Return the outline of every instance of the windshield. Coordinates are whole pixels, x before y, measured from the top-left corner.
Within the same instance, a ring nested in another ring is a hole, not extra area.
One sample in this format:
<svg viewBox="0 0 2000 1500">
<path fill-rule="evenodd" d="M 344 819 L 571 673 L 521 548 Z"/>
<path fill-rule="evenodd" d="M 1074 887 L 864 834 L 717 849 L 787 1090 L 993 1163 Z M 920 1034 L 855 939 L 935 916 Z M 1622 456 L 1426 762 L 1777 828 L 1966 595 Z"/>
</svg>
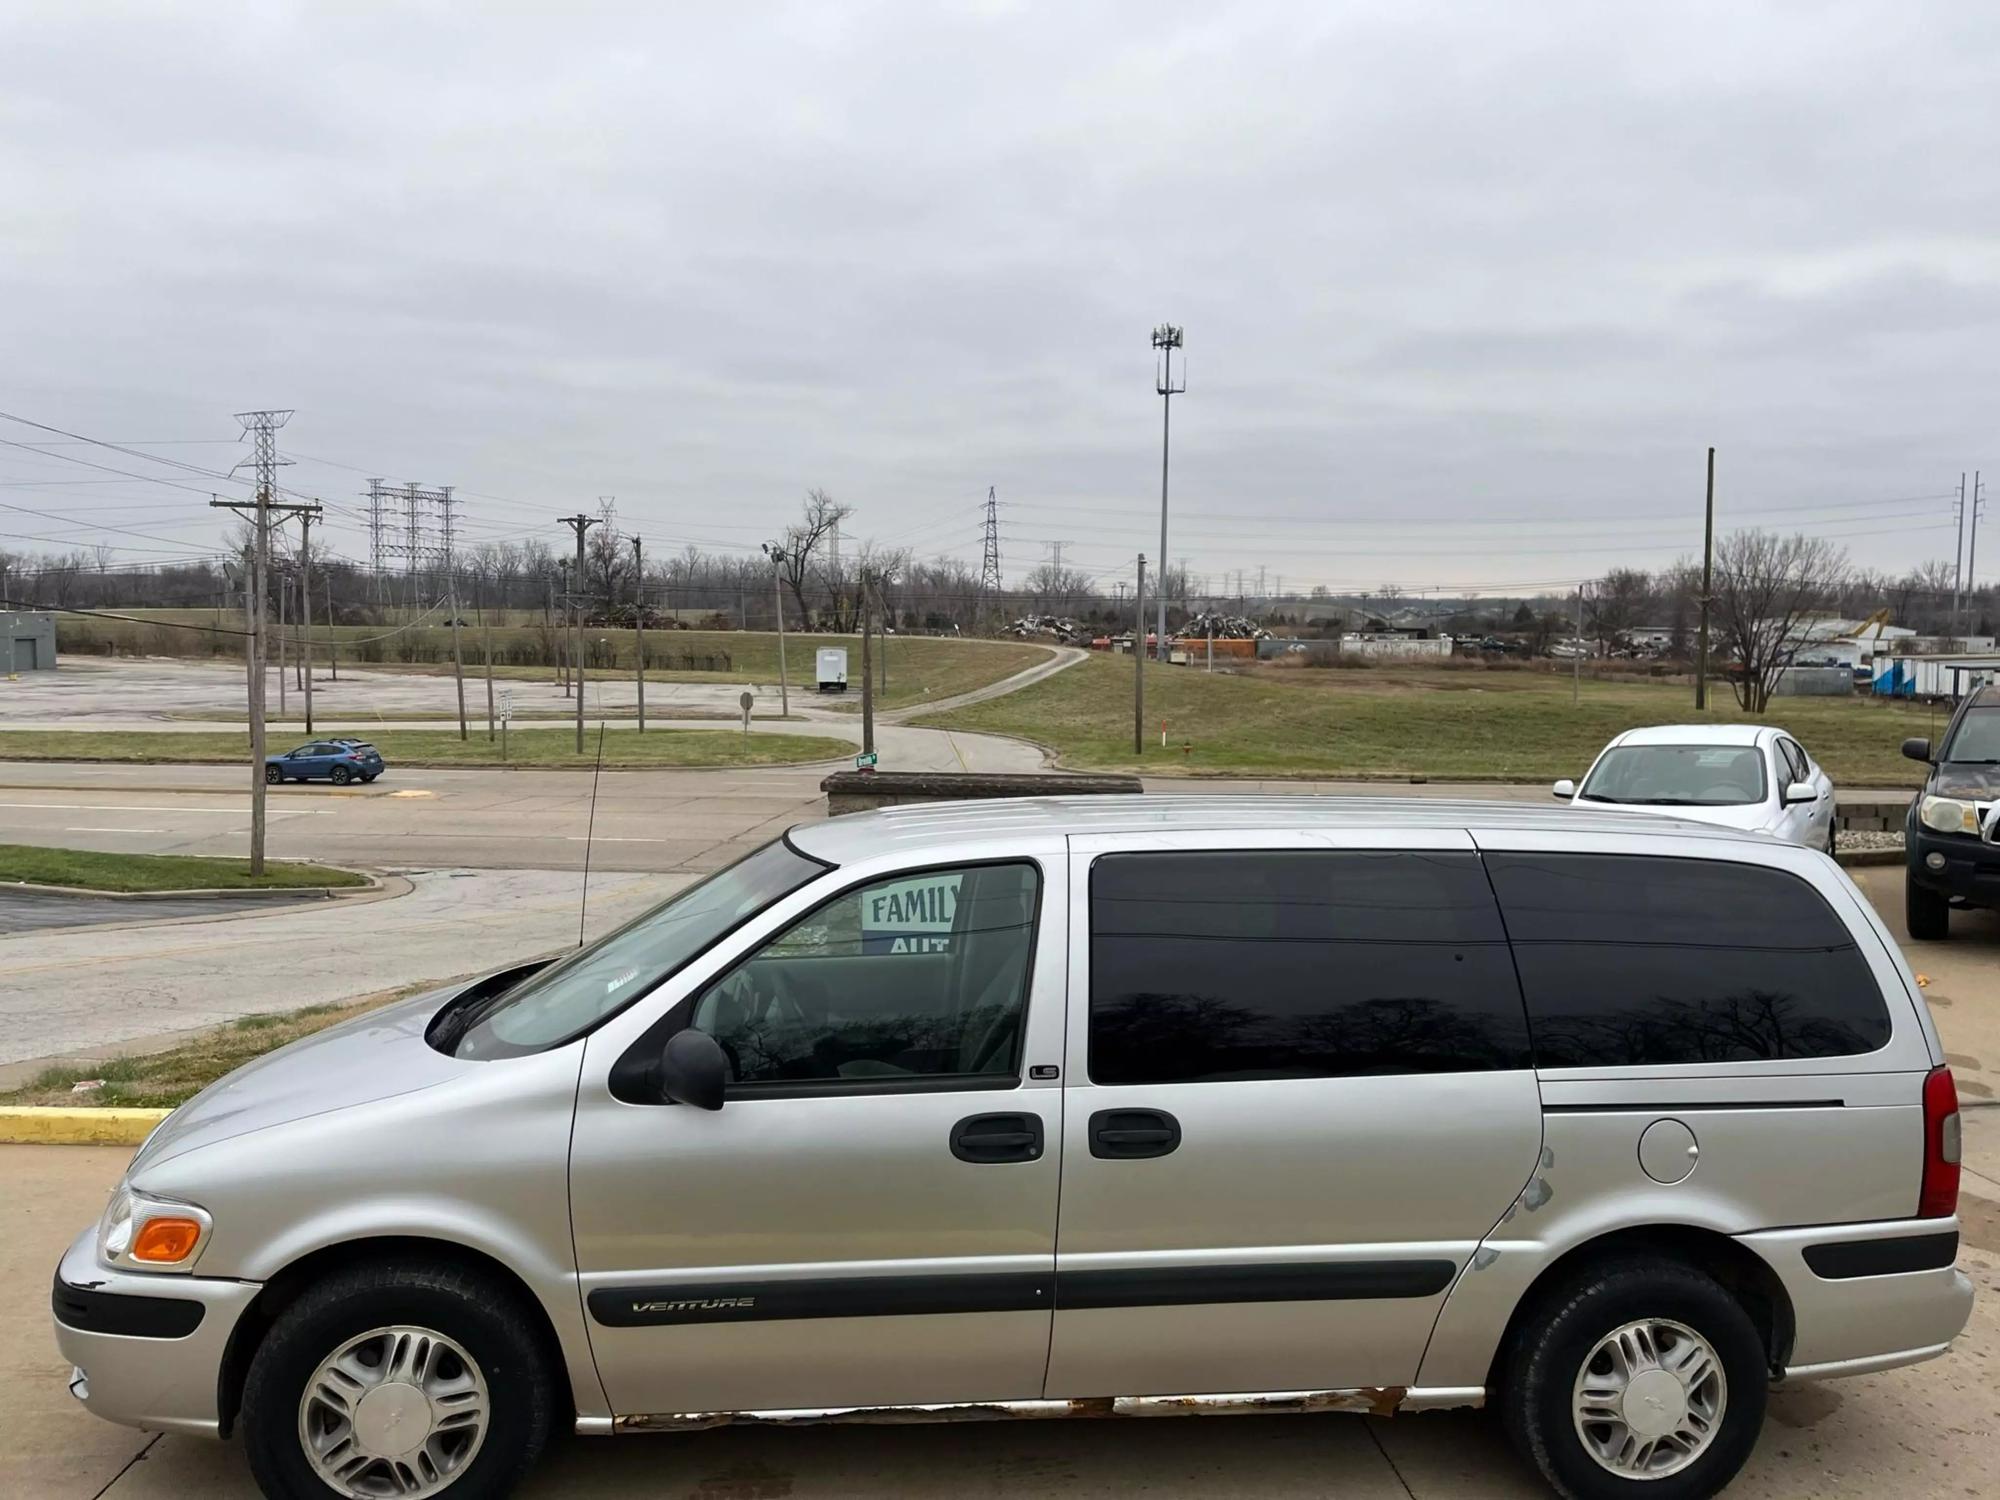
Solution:
<svg viewBox="0 0 2000 1500">
<path fill-rule="evenodd" d="M 1640 745 L 1611 748 L 1603 754 L 1579 793 L 1581 799 L 1600 802 L 1645 805 L 1719 806 L 1761 804 L 1767 794 L 1763 755 L 1755 746 L 1676 745 Z"/>
<path fill-rule="evenodd" d="M 781 838 L 680 892 L 616 930 L 462 1016 L 449 1015 L 431 1041 L 442 1050 L 462 1058 L 479 1059 L 524 1055 L 558 1045 L 582 1034 L 645 993 L 760 910 L 823 873 L 829 867 L 800 854 Z"/>
<path fill-rule="evenodd" d="M 1947 763 L 1970 764 L 2000 764 L 2000 709 L 1982 708 L 1966 712 L 1941 759 Z"/>
</svg>

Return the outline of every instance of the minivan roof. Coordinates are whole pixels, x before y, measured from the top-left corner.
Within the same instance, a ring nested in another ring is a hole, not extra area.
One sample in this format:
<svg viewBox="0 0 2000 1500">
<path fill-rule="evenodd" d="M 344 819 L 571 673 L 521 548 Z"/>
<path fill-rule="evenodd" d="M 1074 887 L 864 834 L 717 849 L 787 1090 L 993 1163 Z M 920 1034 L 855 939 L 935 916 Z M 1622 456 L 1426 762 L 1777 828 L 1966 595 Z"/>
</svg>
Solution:
<svg viewBox="0 0 2000 1500">
<path fill-rule="evenodd" d="M 1511 830 L 1688 837 L 1768 843 L 1766 836 L 1652 814 L 1538 806 L 1529 803 L 1431 798 L 1348 796 L 1282 796 L 1161 793 L 980 800 L 907 805 L 794 826 L 788 837 L 802 853 L 839 865 L 893 853 L 924 853 L 979 839 L 1017 835 L 1093 835 L 1148 832 L 1410 829 Z"/>
</svg>

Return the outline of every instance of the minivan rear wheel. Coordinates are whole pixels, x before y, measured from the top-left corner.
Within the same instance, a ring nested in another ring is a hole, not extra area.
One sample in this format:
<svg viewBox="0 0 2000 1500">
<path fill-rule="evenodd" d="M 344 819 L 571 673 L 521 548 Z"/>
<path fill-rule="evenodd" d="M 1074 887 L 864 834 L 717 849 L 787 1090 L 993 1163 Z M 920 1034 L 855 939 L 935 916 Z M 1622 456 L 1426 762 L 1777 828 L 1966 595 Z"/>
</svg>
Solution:
<svg viewBox="0 0 2000 1500">
<path fill-rule="evenodd" d="M 1600 1264 L 1561 1286 L 1532 1311 L 1504 1366 L 1500 1399 L 1503 1421 L 1516 1447 L 1560 1494 L 1574 1500 L 1696 1500 L 1716 1494 L 1746 1462 L 1762 1426 L 1768 1383 L 1765 1349 L 1751 1319 L 1732 1295 L 1707 1275 L 1678 1261 L 1647 1258 Z"/>
<path fill-rule="evenodd" d="M 457 1267 L 410 1265 L 361 1268 L 321 1281 L 279 1315 L 251 1360 L 239 1420 L 252 1473 L 272 1500 L 373 1500 L 377 1496 L 494 1500 L 514 1490 L 548 1438 L 555 1404 L 554 1380 L 535 1336 L 534 1316 L 513 1290 Z"/>
<path fill-rule="evenodd" d="M 1918 883 L 1906 873 L 1906 926 L 1912 940 L 1941 941 L 1949 937 L 1949 903 L 1946 897 Z"/>
</svg>

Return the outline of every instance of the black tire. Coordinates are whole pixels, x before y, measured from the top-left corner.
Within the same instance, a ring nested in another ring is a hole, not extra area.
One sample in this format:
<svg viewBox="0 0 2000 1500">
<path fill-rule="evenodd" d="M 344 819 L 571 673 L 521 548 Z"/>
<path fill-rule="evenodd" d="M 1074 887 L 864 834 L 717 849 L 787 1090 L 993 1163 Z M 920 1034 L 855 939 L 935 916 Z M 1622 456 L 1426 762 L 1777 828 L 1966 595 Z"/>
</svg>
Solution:
<svg viewBox="0 0 2000 1500">
<path fill-rule="evenodd" d="M 556 1410 L 557 1384 L 535 1333 L 535 1315 L 517 1290 L 457 1267 L 420 1265 L 364 1267 L 338 1273 L 312 1287 L 280 1315 L 259 1346 L 247 1373 L 239 1424 L 252 1474 L 268 1500 L 325 1500 L 339 1493 L 319 1479 L 305 1453 L 300 1434 L 301 1399 L 319 1364 L 348 1340 L 378 1328 L 406 1324 L 433 1330 L 460 1344 L 480 1367 L 489 1395 L 490 1415 L 484 1438 L 464 1470 L 440 1493 L 452 1500 L 499 1500 L 512 1492 L 529 1470 L 549 1437 Z"/>
<path fill-rule="evenodd" d="M 1949 904 L 1946 897 L 1918 883 L 1906 873 L 1906 926 L 1911 939 L 1925 941 L 1943 941 L 1949 938 Z"/>
<path fill-rule="evenodd" d="M 1837 858 L 1838 850 L 1838 823 L 1830 821 L 1826 838 L 1825 851 L 1829 857 Z"/>
<path fill-rule="evenodd" d="M 346 785 L 352 778 L 352 773 L 346 766 L 335 766 L 330 773 L 330 780 L 337 785 Z"/>
<path fill-rule="evenodd" d="M 362 778 L 363 784 L 372 783 L 380 773 L 364 773 Z"/>
<path fill-rule="evenodd" d="M 1733 1296 L 1711 1278 L 1683 1262 L 1663 1258 L 1637 1257 L 1592 1265 L 1536 1303 L 1502 1363 L 1499 1399 L 1503 1423 L 1518 1451 L 1567 1500 L 1705 1500 L 1729 1483 L 1752 1452 L 1763 1423 L 1769 1380 L 1766 1350 L 1753 1322 Z M 1652 1478 L 1625 1478 L 1600 1465 L 1579 1437 L 1572 1405 L 1573 1387 L 1598 1343 L 1622 1325 L 1642 1319 L 1669 1320 L 1693 1330 L 1713 1347 L 1724 1374 L 1725 1395 L 1720 1423 L 1707 1447 L 1680 1471 Z"/>
<path fill-rule="evenodd" d="M 282 782 L 283 778 L 282 770 L 275 766 L 267 766 L 265 773 L 265 781 L 270 784 L 277 784 Z"/>
</svg>

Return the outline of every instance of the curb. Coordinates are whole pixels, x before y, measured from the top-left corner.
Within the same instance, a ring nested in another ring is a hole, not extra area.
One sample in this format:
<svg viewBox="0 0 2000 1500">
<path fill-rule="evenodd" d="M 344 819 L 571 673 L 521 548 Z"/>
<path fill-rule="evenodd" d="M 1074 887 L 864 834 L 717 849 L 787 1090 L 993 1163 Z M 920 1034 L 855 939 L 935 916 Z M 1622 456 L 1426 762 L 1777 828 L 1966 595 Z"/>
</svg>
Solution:
<svg viewBox="0 0 2000 1500">
<path fill-rule="evenodd" d="M 0 1144 L 79 1145 L 139 1145 L 171 1111 L 165 1109 L 32 1107 L 0 1108 Z"/>
<path fill-rule="evenodd" d="M 1900 865 L 1905 862 L 1906 852 L 1902 849 L 1875 849 L 1871 850 L 1837 851 L 1835 855 L 1836 862 L 1843 867 L 1875 867 Z"/>
<path fill-rule="evenodd" d="M 0 894 L 18 892 L 131 902 L 171 901 L 197 899 L 246 898 L 250 899 L 303 898 L 336 899 L 382 891 L 385 885 L 380 876 L 356 871 L 366 877 L 362 885 L 231 888 L 196 888 L 156 891 L 122 892 L 15 881 L 0 882 Z"/>
</svg>

